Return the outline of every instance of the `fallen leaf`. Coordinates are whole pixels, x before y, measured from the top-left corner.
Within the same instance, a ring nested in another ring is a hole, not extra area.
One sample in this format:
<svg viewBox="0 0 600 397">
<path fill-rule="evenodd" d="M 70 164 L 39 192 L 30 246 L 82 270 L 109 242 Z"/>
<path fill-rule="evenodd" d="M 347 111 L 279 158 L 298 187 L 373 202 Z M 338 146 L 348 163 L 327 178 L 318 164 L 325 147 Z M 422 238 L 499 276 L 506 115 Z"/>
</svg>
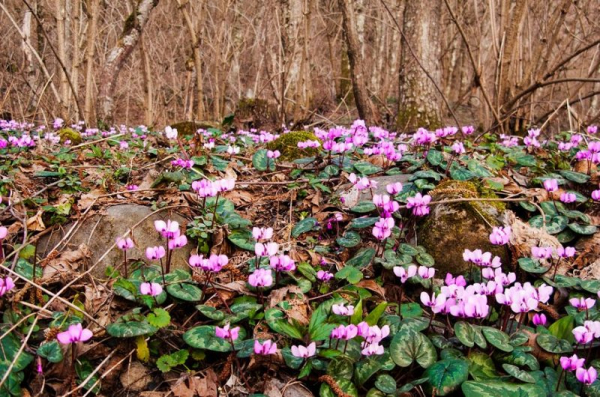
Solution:
<svg viewBox="0 0 600 397">
<path fill-rule="evenodd" d="M 27 227 L 29 231 L 42 231 L 46 229 L 46 227 L 42 219 L 42 216 L 44 212 L 42 209 L 39 209 L 37 213 L 32 217 L 27 220 Z"/>
<path fill-rule="evenodd" d="M 381 286 L 377 284 L 374 280 L 364 280 L 364 279 L 355 285 L 359 287 L 365 288 L 375 293 L 383 298 L 385 298 L 385 289 Z"/>
</svg>

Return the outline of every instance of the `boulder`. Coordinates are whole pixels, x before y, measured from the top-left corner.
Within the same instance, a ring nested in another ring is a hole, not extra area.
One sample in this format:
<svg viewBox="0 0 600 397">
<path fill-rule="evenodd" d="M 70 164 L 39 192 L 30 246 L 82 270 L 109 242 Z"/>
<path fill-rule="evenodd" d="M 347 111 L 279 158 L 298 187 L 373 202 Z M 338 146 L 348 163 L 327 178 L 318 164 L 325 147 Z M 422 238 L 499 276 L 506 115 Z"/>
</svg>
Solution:
<svg viewBox="0 0 600 397">
<path fill-rule="evenodd" d="M 459 203 L 440 204 L 431 206 L 429 215 L 420 220 L 417 229 L 417 243 L 425 248 L 429 254 L 433 256 L 439 277 L 445 277 L 445 273 L 459 274 L 468 271 L 471 265 L 463 260 L 463 253 L 465 249 L 473 250 L 480 249 L 484 252 L 490 252 L 495 256 L 499 256 L 505 268 L 509 265 L 510 254 L 507 246 L 498 246 L 490 244 L 489 237 L 493 226 L 501 226 L 499 218 L 501 213 L 504 209 L 503 203 L 473 202 L 457 202 Z M 482 196 L 474 183 L 450 180 L 441 183 L 430 193 L 433 201 L 461 198 L 478 198 Z"/>
<path fill-rule="evenodd" d="M 127 259 L 148 261 L 145 256 L 146 247 L 161 245 L 165 246 L 165 241 L 154 228 L 154 221 L 171 219 L 179 222 L 181 232 L 185 232 L 186 219 L 177 214 L 169 214 L 165 211 L 152 215 L 153 211 L 148 207 L 135 204 L 125 204 L 107 207 L 103 213 L 92 216 L 80 222 L 69 240 L 67 249 L 85 244 L 91 252 L 90 263 L 100 262 L 92 272 L 93 276 L 104 278 L 107 266 L 117 266 L 121 264 L 123 259 L 123 253 L 116 246 L 105 255 L 106 250 L 113 244 L 118 236 L 122 236 L 128 230 L 148 216 L 140 225 L 135 228 L 132 238 L 136 246 L 127 252 Z M 38 241 L 37 248 L 38 257 L 41 259 L 45 258 L 75 224 L 70 222 L 62 227 L 62 232 L 45 236 Z M 172 270 L 177 268 L 188 269 L 187 261 L 193 245 L 188 245 L 174 251 L 171 266 Z M 66 248 L 61 245 L 58 250 L 62 252 Z"/>
</svg>

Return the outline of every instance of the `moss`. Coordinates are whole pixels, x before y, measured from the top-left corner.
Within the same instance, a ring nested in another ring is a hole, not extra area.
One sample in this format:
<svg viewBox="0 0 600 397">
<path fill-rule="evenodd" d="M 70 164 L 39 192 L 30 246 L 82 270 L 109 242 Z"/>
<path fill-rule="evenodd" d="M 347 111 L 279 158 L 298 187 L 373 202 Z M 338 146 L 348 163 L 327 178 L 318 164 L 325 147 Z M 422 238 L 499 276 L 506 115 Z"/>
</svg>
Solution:
<svg viewBox="0 0 600 397">
<path fill-rule="evenodd" d="M 179 122 L 171 125 L 171 127 L 177 129 L 178 133 L 184 136 L 194 136 L 198 129 L 219 128 L 219 124 L 207 121 L 198 122 L 192 121 L 182 121 L 184 122 Z"/>
<path fill-rule="evenodd" d="M 69 128 L 63 128 L 58 131 L 58 134 L 60 138 L 60 142 L 63 143 L 68 140 L 70 141 L 72 145 L 77 145 L 81 143 L 82 142 L 82 138 L 81 134 L 77 131 L 73 129 Z"/>
<path fill-rule="evenodd" d="M 317 148 L 298 149 L 297 143 L 309 140 L 318 141 L 322 143 L 313 133 L 306 131 L 294 131 L 283 134 L 275 140 L 267 144 L 267 148 L 270 150 L 279 150 L 281 153 L 281 160 L 290 161 L 305 157 L 315 156 L 318 152 Z"/>
</svg>

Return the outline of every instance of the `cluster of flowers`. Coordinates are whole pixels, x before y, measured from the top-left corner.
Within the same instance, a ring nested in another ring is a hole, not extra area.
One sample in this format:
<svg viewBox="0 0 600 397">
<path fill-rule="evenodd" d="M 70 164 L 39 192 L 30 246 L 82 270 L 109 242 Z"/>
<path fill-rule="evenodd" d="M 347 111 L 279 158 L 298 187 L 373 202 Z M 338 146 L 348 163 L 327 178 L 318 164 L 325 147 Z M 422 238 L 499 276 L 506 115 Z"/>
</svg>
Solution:
<svg viewBox="0 0 600 397">
<path fill-rule="evenodd" d="M 320 145 L 319 141 L 308 140 L 306 141 L 302 141 L 297 143 L 297 146 L 299 149 L 316 148 L 320 147 Z"/>
<path fill-rule="evenodd" d="M 183 169 L 190 169 L 195 165 L 194 161 L 190 159 L 186 160 L 185 160 L 181 158 L 177 158 L 176 160 L 171 161 L 171 165 L 175 167 L 179 167 Z"/>
<path fill-rule="evenodd" d="M 526 133 L 528 134 L 523 140 L 524 144 L 528 147 L 541 147 L 541 143 L 538 141 L 538 137 L 539 137 L 541 133 L 541 129 L 531 129 Z"/>
<path fill-rule="evenodd" d="M 361 353 L 366 356 L 377 355 L 382 355 L 384 352 L 384 347 L 380 345 L 380 342 L 390 334 L 390 327 L 387 325 L 380 327 L 376 325 L 370 326 L 364 321 L 356 325 L 352 324 L 348 325 L 340 325 L 332 330 L 330 335 L 330 339 L 334 339 L 348 341 L 361 336 L 363 339 L 361 346 Z"/>
<path fill-rule="evenodd" d="M 233 179 L 224 178 L 219 180 L 212 181 L 205 179 L 193 182 L 191 188 L 198 194 L 200 198 L 213 197 L 217 196 L 221 192 L 229 191 L 234 189 L 235 185 L 235 180 Z"/>
<path fill-rule="evenodd" d="M 254 227 L 252 231 L 252 236 L 258 241 L 255 245 L 255 252 L 257 269 L 248 277 L 248 283 L 252 286 L 258 288 L 273 286 L 273 278 L 271 269 L 277 272 L 287 272 L 295 270 L 296 266 L 294 260 L 287 255 L 282 254 L 278 255 L 279 245 L 274 242 L 265 242 L 273 237 L 273 228 L 262 228 Z M 261 257 L 269 257 L 269 263 L 270 269 L 258 268 Z"/>
<path fill-rule="evenodd" d="M 576 153 L 576 160 L 588 160 L 595 164 L 600 164 L 600 141 L 590 141 L 588 143 L 587 150 L 582 150 Z"/>
</svg>

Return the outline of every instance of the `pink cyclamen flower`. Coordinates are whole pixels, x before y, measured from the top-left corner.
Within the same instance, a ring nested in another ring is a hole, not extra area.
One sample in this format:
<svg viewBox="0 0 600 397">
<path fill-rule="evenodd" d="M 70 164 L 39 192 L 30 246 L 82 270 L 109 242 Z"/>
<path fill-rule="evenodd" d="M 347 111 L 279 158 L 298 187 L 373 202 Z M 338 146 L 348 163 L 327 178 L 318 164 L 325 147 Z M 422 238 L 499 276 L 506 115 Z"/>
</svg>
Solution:
<svg viewBox="0 0 600 397">
<path fill-rule="evenodd" d="M 570 258 L 576 255 L 576 251 L 574 247 L 558 247 L 556 251 L 558 256 L 562 258 Z"/>
<path fill-rule="evenodd" d="M 145 282 L 140 285 L 140 293 L 143 295 L 156 296 L 161 294 L 163 290 L 162 286 L 160 284 L 152 282 L 153 283 L 147 282 Z"/>
<path fill-rule="evenodd" d="M 319 280 L 324 281 L 328 281 L 334 277 L 335 276 L 331 273 L 327 271 L 321 270 L 319 270 L 316 275 Z"/>
<path fill-rule="evenodd" d="M 378 343 L 388 336 L 389 336 L 390 332 L 390 327 L 387 325 L 380 327 L 376 325 L 370 326 L 364 321 L 357 325 L 358 331 L 358 336 L 362 336 L 366 342 L 371 343 Z"/>
<path fill-rule="evenodd" d="M 591 198 L 595 201 L 600 201 L 600 189 L 598 190 L 594 190 L 591 194 Z"/>
<path fill-rule="evenodd" d="M 536 326 L 545 326 L 547 322 L 547 318 L 546 318 L 545 314 L 541 313 L 536 313 L 533 317 L 533 324 Z"/>
<path fill-rule="evenodd" d="M 561 357 L 560 360 L 560 364 L 563 370 L 571 372 L 583 367 L 585 360 L 585 358 L 579 358 L 575 353 L 573 356 L 569 357 Z"/>
<path fill-rule="evenodd" d="M 445 305 L 447 299 L 445 294 L 442 293 L 437 295 L 437 298 L 433 292 L 431 296 L 424 291 L 423 291 L 420 296 L 421 301 L 424 306 L 431 308 L 433 313 L 437 313 L 441 312 Z"/>
<path fill-rule="evenodd" d="M 264 244 L 259 242 L 255 244 L 255 252 L 256 256 L 272 256 L 276 255 L 279 249 L 279 245 L 276 243 L 272 242 Z"/>
<path fill-rule="evenodd" d="M 590 134 L 596 134 L 598 130 L 598 126 L 594 125 L 591 125 L 587 127 L 587 133 Z"/>
<path fill-rule="evenodd" d="M 586 370 L 585 368 L 581 367 L 576 370 L 576 378 L 582 383 L 589 386 L 595 382 L 597 378 L 597 370 L 592 366 L 591 366 Z"/>
<path fill-rule="evenodd" d="M 552 247 L 532 247 L 532 256 L 536 259 L 548 259 L 552 257 Z"/>
<path fill-rule="evenodd" d="M 543 185 L 545 189 L 549 192 L 553 192 L 557 190 L 558 190 L 558 181 L 555 179 L 547 179 L 543 181 Z"/>
<path fill-rule="evenodd" d="M 5 239 L 8 233 L 8 229 L 5 227 L 4 226 L 0 226 L 0 241 Z"/>
<path fill-rule="evenodd" d="M 267 153 L 267 157 L 270 159 L 276 159 L 281 156 L 281 154 L 279 150 L 275 150 L 275 151 L 268 150 Z"/>
<path fill-rule="evenodd" d="M 402 183 L 398 182 L 395 183 L 386 185 L 386 191 L 391 195 L 395 195 L 399 193 L 403 190 L 403 186 Z"/>
<path fill-rule="evenodd" d="M 362 347 L 361 354 L 365 356 L 377 355 L 381 355 L 384 354 L 384 347 L 380 345 L 377 343 L 364 343 L 360 346 Z"/>
<path fill-rule="evenodd" d="M 240 327 L 238 326 L 239 327 L 230 328 L 230 324 L 228 324 L 223 327 L 222 328 L 217 326 L 215 329 L 215 334 L 218 338 L 231 340 L 234 341 L 238 339 L 239 335 Z"/>
<path fill-rule="evenodd" d="M 258 340 L 254 340 L 254 350 L 255 354 L 262 355 L 269 355 L 276 354 L 277 350 L 277 346 L 275 342 L 268 340 L 264 341 L 262 345 Z"/>
<path fill-rule="evenodd" d="M 258 241 L 263 240 L 268 240 L 272 238 L 273 236 L 273 228 L 265 228 L 253 227 L 252 232 L 253 238 Z"/>
<path fill-rule="evenodd" d="M 330 338 L 335 339 L 350 340 L 358 335 L 358 326 L 351 324 L 346 326 L 340 325 L 331 331 Z"/>
<path fill-rule="evenodd" d="M 87 341 L 92 338 L 93 334 L 89 329 L 84 329 L 80 323 L 76 324 L 70 325 L 66 331 L 57 334 L 57 339 L 60 343 L 64 344 L 68 344 Z"/>
<path fill-rule="evenodd" d="M 429 214 L 429 209 L 428 205 L 431 200 L 431 196 L 427 195 L 422 196 L 421 193 L 417 193 L 414 197 L 408 197 L 407 202 L 406 208 L 413 210 L 413 215 L 418 216 L 424 216 Z"/>
<path fill-rule="evenodd" d="M 504 245 L 508 243 L 510 239 L 511 233 L 511 229 L 508 225 L 507 227 L 494 227 L 492 232 L 489 237 L 491 243 L 495 245 Z"/>
<path fill-rule="evenodd" d="M 270 258 L 270 267 L 276 271 L 280 272 L 285 271 L 292 271 L 296 269 L 295 262 L 287 255 L 280 255 L 278 256 L 274 256 Z"/>
<path fill-rule="evenodd" d="M 187 243 L 187 237 L 184 235 L 180 235 L 168 241 L 168 248 L 171 250 L 184 247 Z"/>
<path fill-rule="evenodd" d="M 464 143 L 456 141 L 452 146 L 452 151 L 457 155 L 464 154 L 466 150 L 465 149 L 463 144 Z"/>
<path fill-rule="evenodd" d="M 386 218 L 380 218 L 376 223 L 372 231 L 373 236 L 379 240 L 382 241 L 390 237 L 395 223 L 394 219 L 390 217 Z"/>
<path fill-rule="evenodd" d="M 403 284 L 410 278 L 415 276 L 417 273 L 417 266 L 415 265 L 411 265 L 405 269 L 404 267 L 400 266 L 395 266 L 393 269 L 394 274 L 398 277 L 400 278 L 400 282 Z"/>
<path fill-rule="evenodd" d="M 150 260 L 157 260 L 161 259 L 165 256 L 166 252 L 164 247 L 162 246 L 158 246 L 154 247 L 147 247 L 145 253 L 146 253 L 146 257 Z"/>
<path fill-rule="evenodd" d="M 126 186 L 126 189 L 129 191 L 135 191 L 139 190 L 139 186 L 135 184 L 130 184 Z"/>
<path fill-rule="evenodd" d="M 254 271 L 248 278 L 248 283 L 252 286 L 257 288 L 264 287 L 270 287 L 273 283 L 273 279 L 272 275 L 271 270 L 259 268 Z"/>
<path fill-rule="evenodd" d="M 435 268 L 431 267 L 421 266 L 418 269 L 418 274 L 421 278 L 425 279 L 429 279 L 434 277 L 435 273 Z"/>
<path fill-rule="evenodd" d="M 455 285 L 459 287 L 464 287 L 468 284 L 467 283 L 465 279 L 462 275 L 455 277 L 450 273 L 447 273 L 445 280 L 445 284 L 448 286 Z"/>
<path fill-rule="evenodd" d="M 581 297 L 579 298 L 573 298 L 569 300 L 570 304 L 576 308 L 580 310 L 587 310 L 594 306 L 595 302 L 596 302 L 594 299 L 590 298 L 585 298 Z"/>
<path fill-rule="evenodd" d="M 164 130 L 165 135 L 167 138 L 172 140 L 177 139 L 178 133 L 177 129 L 172 128 L 171 126 L 167 126 L 166 128 L 165 126 L 165 132 Z"/>
<path fill-rule="evenodd" d="M 314 356 L 316 353 L 316 344 L 317 343 L 313 342 L 306 347 L 301 345 L 295 346 L 294 344 L 291 348 L 292 355 L 299 358 L 308 358 Z"/>
<path fill-rule="evenodd" d="M 176 221 L 167 220 L 167 222 L 160 220 L 154 221 L 155 229 L 165 238 L 171 239 L 179 236 L 180 232 L 179 227 L 179 223 Z"/>
<path fill-rule="evenodd" d="M 572 330 L 575 339 L 578 344 L 586 344 L 591 342 L 594 338 L 594 332 L 588 329 L 587 327 L 583 326 L 578 326 Z"/>
<path fill-rule="evenodd" d="M 10 290 L 15 287 L 15 283 L 11 277 L 8 277 L 4 278 L 0 278 L 0 297 L 7 293 Z"/>
<path fill-rule="evenodd" d="M 577 199 L 576 195 L 573 193 L 569 192 L 565 192 L 560 195 L 560 201 L 564 203 L 572 203 L 576 201 Z"/>
<path fill-rule="evenodd" d="M 337 315 L 346 316 L 352 316 L 354 313 L 354 306 L 352 305 L 347 305 L 346 307 L 344 303 L 339 303 L 341 304 L 336 304 L 332 305 L 332 312 Z"/>
</svg>

